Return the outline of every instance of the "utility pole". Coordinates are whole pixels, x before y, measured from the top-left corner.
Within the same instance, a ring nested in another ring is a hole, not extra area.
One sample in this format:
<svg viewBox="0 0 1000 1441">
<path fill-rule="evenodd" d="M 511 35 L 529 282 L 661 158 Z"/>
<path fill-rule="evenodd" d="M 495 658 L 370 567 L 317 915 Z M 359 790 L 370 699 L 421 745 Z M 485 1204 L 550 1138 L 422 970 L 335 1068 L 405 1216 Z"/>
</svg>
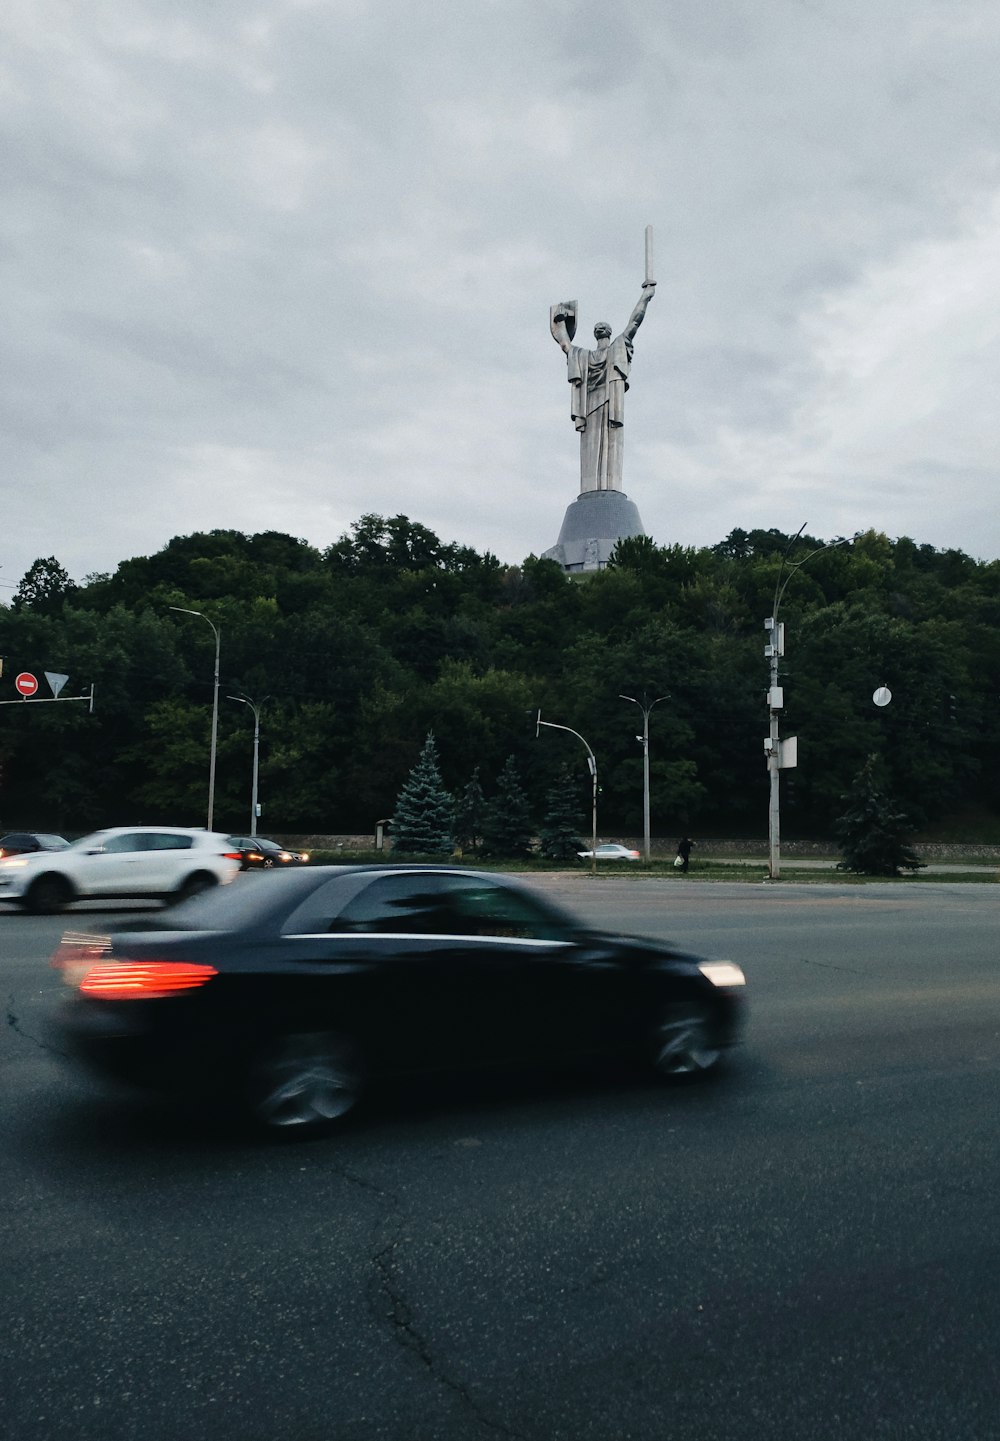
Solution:
<svg viewBox="0 0 1000 1441">
<path fill-rule="evenodd" d="M 814 549 L 797 561 L 787 566 L 787 574 L 782 578 L 790 551 L 805 529 L 805 522 L 788 543 L 782 556 L 776 581 L 771 615 L 764 620 L 764 629 L 769 634 L 764 653 L 769 662 L 769 688 L 767 694 L 769 717 L 769 732 L 764 742 L 769 780 L 768 832 L 769 838 L 769 879 L 780 879 L 780 804 L 779 771 L 784 768 L 794 768 L 797 764 L 797 736 L 782 741 L 779 737 L 779 722 L 783 704 L 783 689 L 780 683 L 779 661 L 784 655 L 784 625 L 779 619 L 780 605 L 786 588 L 793 575 L 818 553 L 850 543 L 857 536 L 845 537 Z"/>
<path fill-rule="evenodd" d="M 773 880 L 780 878 L 780 817 L 779 772 L 782 765 L 782 743 L 779 738 L 779 721 L 783 703 L 783 691 L 779 683 L 779 659 L 784 655 L 784 624 L 777 620 L 777 605 L 774 614 L 763 622 L 769 637 L 764 656 L 770 661 L 770 680 L 768 693 L 769 733 L 765 740 L 765 748 L 769 781 L 768 833 L 769 837 L 769 877 Z"/>
</svg>

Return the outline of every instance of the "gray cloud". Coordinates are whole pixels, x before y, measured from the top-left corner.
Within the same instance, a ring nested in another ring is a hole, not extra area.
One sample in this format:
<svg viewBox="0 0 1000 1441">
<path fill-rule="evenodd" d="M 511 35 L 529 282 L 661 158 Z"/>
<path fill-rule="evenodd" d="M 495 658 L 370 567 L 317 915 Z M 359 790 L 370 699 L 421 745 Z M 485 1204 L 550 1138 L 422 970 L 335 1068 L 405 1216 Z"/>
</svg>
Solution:
<svg viewBox="0 0 1000 1441">
<path fill-rule="evenodd" d="M 578 296 L 584 334 L 603 316 L 621 326 L 639 293 L 644 224 L 655 224 L 659 291 L 638 338 L 627 420 L 626 487 L 658 541 L 709 544 L 736 526 L 772 525 L 834 536 L 870 525 L 991 558 L 1000 555 L 994 405 L 1000 362 L 998 94 L 1000 15 L 986 0 L 787 0 L 650 3 L 443 3 L 430 9 L 377 0 L 161 0 L 69 7 L 55 0 L 9 0 L 1 18 L 0 137 L 5 155 L 0 212 L 0 407 L 8 466 L 0 578 L 14 582 L 37 555 L 53 553 L 78 577 L 202 527 L 279 528 L 325 545 L 365 510 L 406 511 L 443 534 L 516 561 L 551 544 L 575 488 L 576 438 L 568 419 L 564 362 L 546 331 L 549 304 Z"/>
</svg>

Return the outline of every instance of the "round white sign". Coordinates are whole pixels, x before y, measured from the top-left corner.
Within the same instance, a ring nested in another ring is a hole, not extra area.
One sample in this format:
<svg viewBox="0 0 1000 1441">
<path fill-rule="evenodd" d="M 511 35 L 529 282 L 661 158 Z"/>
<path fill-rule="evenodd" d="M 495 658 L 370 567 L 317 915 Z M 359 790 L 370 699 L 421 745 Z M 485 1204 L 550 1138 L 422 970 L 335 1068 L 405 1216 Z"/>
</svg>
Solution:
<svg viewBox="0 0 1000 1441">
<path fill-rule="evenodd" d="M 890 703 L 892 696 L 891 692 L 886 686 L 881 686 L 875 690 L 872 697 L 873 703 L 879 707 L 885 707 Z"/>
</svg>

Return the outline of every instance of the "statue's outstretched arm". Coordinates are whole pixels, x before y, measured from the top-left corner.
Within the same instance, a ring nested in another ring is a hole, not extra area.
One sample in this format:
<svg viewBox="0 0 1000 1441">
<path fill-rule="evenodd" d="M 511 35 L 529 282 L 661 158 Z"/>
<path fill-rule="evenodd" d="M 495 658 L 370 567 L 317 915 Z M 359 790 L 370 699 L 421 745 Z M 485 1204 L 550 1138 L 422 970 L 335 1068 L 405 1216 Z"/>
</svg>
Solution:
<svg viewBox="0 0 1000 1441">
<path fill-rule="evenodd" d="M 643 285 L 641 296 L 630 316 L 623 333 L 627 340 L 632 341 L 643 319 L 649 303 L 655 291 L 656 281 L 646 281 Z"/>
<path fill-rule="evenodd" d="M 576 325 L 577 301 L 560 303 L 550 308 L 550 329 L 553 336 L 564 352 L 568 353 L 575 333 Z"/>
</svg>

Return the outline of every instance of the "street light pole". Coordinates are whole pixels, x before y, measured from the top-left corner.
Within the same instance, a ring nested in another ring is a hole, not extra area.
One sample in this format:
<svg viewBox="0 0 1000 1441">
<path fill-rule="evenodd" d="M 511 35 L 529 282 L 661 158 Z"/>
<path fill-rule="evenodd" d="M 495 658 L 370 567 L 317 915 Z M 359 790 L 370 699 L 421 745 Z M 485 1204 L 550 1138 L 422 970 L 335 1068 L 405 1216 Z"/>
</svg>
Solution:
<svg viewBox="0 0 1000 1441">
<path fill-rule="evenodd" d="M 210 832 L 213 828 L 217 745 L 220 668 L 220 648 L 221 640 L 219 628 L 203 613 L 192 609 L 170 606 L 171 610 L 200 617 L 210 626 L 215 637 L 215 656 L 209 778 L 207 821 L 206 827 Z"/>
<path fill-rule="evenodd" d="M 234 701 L 248 705 L 254 716 L 251 804 L 251 816 L 250 833 L 251 837 L 255 837 L 257 833 L 259 754 L 260 722 L 260 711 L 265 701 L 256 704 L 246 696 L 240 695 L 233 695 L 226 697 Z"/>
<path fill-rule="evenodd" d="M 536 739 L 541 726 L 566 731 L 575 736 L 584 746 L 588 755 L 588 765 L 592 779 L 592 832 L 591 865 L 592 873 L 596 873 L 597 825 L 598 775 L 596 758 L 589 744 L 581 734 L 570 727 L 542 721 L 540 708 L 536 716 Z"/>
<path fill-rule="evenodd" d="M 641 738 L 643 747 L 643 786 L 644 850 L 645 860 L 648 866 L 651 858 L 650 810 L 649 730 L 649 716 L 653 706 L 670 697 L 662 696 L 650 702 L 644 692 L 642 703 L 633 697 L 620 694 L 620 698 L 639 705 L 643 715 L 643 734 Z"/>
<path fill-rule="evenodd" d="M 769 782 L 768 834 L 769 838 L 769 880 L 780 879 L 780 807 L 779 774 L 782 764 L 782 743 L 779 737 L 779 721 L 783 703 L 783 690 L 780 684 L 779 662 L 784 653 L 784 626 L 779 620 L 780 604 L 788 584 L 796 572 L 818 553 L 852 542 L 857 536 L 846 537 L 814 549 L 787 567 L 788 574 L 782 579 L 789 553 L 806 527 L 804 522 L 788 543 L 782 555 L 776 582 L 771 615 L 765 619 L 764 626 L 770 637 L 764 653 L 769 660 L 769 688 L 768 692 L 769 734 L 765 741 Z M 793 757 L 787 760 L 789 765 L 797 764 Z M 794 744 L 790 740 L 785 747 Z"/>
</svg>

